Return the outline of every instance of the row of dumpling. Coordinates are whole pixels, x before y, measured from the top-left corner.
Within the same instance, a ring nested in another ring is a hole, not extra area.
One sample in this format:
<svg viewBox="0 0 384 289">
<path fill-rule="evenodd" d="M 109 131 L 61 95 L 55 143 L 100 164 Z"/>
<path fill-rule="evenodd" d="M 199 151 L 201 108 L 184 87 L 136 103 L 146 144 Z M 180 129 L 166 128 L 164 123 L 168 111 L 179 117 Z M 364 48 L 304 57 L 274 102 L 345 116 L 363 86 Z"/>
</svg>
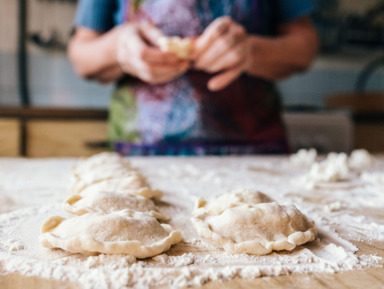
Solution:
<svg viewBox="0 0 384 289">
<path fill-rule="evenodd" d="M 181 233 L 176 231 L 169 225 L 159 222 L 169 219 L 158 211 L 153 199 L 158 200 L 163 196 L 161 191 L 151 189 L 146 180 L 137 170 L 133 169 L 127 159 L 113 153 L 102 153 L 86 159 L 82 159 L 73 169 L 72 175 L 71 194 L 64 202 L 63 209 L 76 217 L 66 219 L 58 216 L 49 218 L 43 225 L 40 240 L 42 246 L 49 248 L 60 248 L 73 253 L 80 253 L 88 255 L 100 253 L 111 254 L 126 254 L 141 258 L 151 257 L 162 253 L 167 250 L 173 245 L 181 241 Z"/>
</svg>

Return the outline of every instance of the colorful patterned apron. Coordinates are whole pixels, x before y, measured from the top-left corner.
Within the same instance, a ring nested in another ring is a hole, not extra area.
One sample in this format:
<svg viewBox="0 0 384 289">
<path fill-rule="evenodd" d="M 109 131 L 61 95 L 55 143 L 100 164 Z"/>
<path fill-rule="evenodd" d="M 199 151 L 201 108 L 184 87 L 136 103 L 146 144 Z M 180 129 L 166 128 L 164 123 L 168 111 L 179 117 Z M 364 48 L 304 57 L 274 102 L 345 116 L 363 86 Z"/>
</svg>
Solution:
<svg viewBox="0 0 384 289">
<path fill-rule="evenodd" d="M 127 77 L 119 82 L 112 98 L 110 106 L 110 115 L 109 138 L 114 145 L 114 149 L 126 155 L 182 155 L 284 153 L 288 152 L 284 128 L 281 120 L 279 98 L 273 83 L 244 74 L 226 88 L 217 92 L 212 92 L 207 89 L 207 82 L 213 76 L 200 71 L 192 70 L 167 84 L 151 85 L 132 77 Z M 266 34 L 265 23 L 261 22 L 262 0 L 137 0 L 126 2 L 126 21 L 150 21 L 170 36 L 190 37 L 200 35 L 213 20 L 227 14 L 246 28 L 248 33 L 257 34 Z"/>
</svg>

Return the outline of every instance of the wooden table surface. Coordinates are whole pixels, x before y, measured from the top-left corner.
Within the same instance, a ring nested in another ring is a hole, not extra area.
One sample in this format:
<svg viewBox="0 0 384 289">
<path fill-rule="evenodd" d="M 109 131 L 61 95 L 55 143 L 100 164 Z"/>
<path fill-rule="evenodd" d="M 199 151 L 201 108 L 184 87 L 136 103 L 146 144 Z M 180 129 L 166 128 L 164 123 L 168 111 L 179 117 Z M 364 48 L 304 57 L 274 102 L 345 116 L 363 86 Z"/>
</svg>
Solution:
<svg viewBox="0 0 384 289">
<path fill-rule="evenodd" d="M 258 278 L 253 280 L 237 279 L 225 282 L 211 282 L 199 287 L 185 287 L 188 288 L 215 289 L 252 289 L 256 288 L 261 289 L 327 289 L 331 288 L 338 289 L 352 288 L 361 289 L 384 289 L 384 269 L 373 267 L 360 270 L 348 271 L 333 273 L 320 273 L 298 274 L 294 273 L 286 276 L 266 277 Z M 0 270 L 0 289 L 82 289 L 82 286 L 75 283 L 66 282 L 62 282 L 55 280 L 47 280 L 42 278 L 27 276 L 17 273 L 1 275 L 5 273 Z M 362 243 L 356 244 L 359 249 L 359 254 L 376 254 L 384 259 L 384 242 L 376 242 L 372 244 L 364 244 Z"/>
<path fill-rule="evenodd" d="M 314 288 L 318 289 L 333 288 L 337 289 L 346 288 L 376 289 L 384 289 L 384 267 L 371 267 L 360 270 L 346 271 L 335 273 L 316 273 L 300 274 L 294 273 L 289 275 L 273 277 L 263 277 L 252 280 L 239 279 L 235 279 L 225 282 L 210 282 L 198 288 L 211 289 L 218 289 L 229 288 L 233 289 L 242 288 L 246 289 L 257 288 L 266 288 L 270 289 L 285 288 L 290 288 L 294 289 L 303 288 Z M 82 289 L 81 285 L 74 283 L 62 282 L 55 280 L 48 280 L 37 277 L 29 277 L 19 273 L 6 273 L 0 266 L 0 289 L 56 289 L 60 288 L 69 289 Z M 359 248 L 357 255 L 372 254 L 384 258 L 384 241 L 373 241 L 371 242 L 351 242 Z M 384 213 L 379 213 L 376 217 L 382 220 Z"/>
</svg>

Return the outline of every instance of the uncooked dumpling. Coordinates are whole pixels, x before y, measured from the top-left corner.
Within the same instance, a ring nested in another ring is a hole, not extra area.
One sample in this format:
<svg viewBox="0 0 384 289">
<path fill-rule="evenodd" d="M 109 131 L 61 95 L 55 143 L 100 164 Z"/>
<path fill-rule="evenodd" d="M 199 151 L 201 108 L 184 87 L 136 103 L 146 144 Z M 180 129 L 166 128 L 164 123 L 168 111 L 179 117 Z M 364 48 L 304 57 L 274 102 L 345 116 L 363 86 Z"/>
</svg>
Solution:
<svg viewBox="0 0 384 289">
<path fill-rule="evenodd" d="M 240 204 L 232 206 L 228 206 L 226 202 L 222 202 L 223 199 L 229 199 L 228 195 L 219 202 L 215 202 L 220 199 L 210 201 L 207 205 L 200 202 L 192 214 L 192 221 L 199 235 L 208 240 L 219 247 L 223 247 L 226 252 L 233 254 L 240 254 L 244 253 L 248 254 L 261 255 L 269 254 L 274 250 L 292 250 L 297 246 L 316 239 L 317 230 L 313 223 L 308 221 L 306 217 L 293 205 L 284 206 L 269 200 L 260 198 L 260 203 L 246 204 Z M 220 210 L 220 204 L 224 205 Z"/>
<path fill-rule="evenodd" d="M 73 253 L 81 253 L 86 255 L 90 255 L 99 253 L 112 254 L 126 254 L 141 258 L 153 257 L 166 251 L 173 245 L 181 241 L 182 239 L 181 233 L 173 230 L 171 226 L 165 224 L 161 224 L 154 218 L 143 213 L 127 209 L 125 210 L 108 214 L 94 213 L 90 213 L 80 216 L 68 219 L 60 217 L 52 217 L 43 224 L 40 239 L 42 246 L 49 248 L 60 248 Z"/>
<path fill-rule="evenodd" d="M 165 216 L 157 211 L 157 209 L 153 201 L 147 198 L 137 195 L 133 195 L 121 194 L 113 192 L 99 191 L 95 191 L 82 195 L 73 195 L 64 201 L 63 209 L 72 214 L 81 215 L 92 212 L 96 212 L 109 213 L 126 209 L 129 209 L 146 213 L 160 220 L 168 220 Z"/>
<path fill-rule="evenodd" d="M 239 190 L 234 192 L 225 194 L 209 202 L 207 202 L 200 198 L 198 201 L 197 207 L 203 207 L 206 212 L 212 215 L 217 215 L 221 213 L 228 208 L 236 207 L 242 205 L 247 204 L 251 205 L 255 204 L 273 202 L 273 200 L 268 196 L 262 193 L 257 191 L 243 190 Z"/>
<path fill-rule="evenodd" d="M 129 187 L 129 189 L 138 189 L 148 187 L 146 180 L 142 175 L 135 171 L 129 171 L 118 169 L 114 169 L 110 167 L 106 167 L 102 169 L 101 168 L 90 171 L 88 173 L 84 173 L 79 177 L 75 177 L 71 187 L 70 191 L 75 194 L 79 193 L 87 187 L 92 185 L 106 180 L 117 179 L 125 179 L 122 181 L 116 181 L 113 183 L 124 183 L 125 188 Z"/>
<path fill-rule="evenodd" d="M 85 172 L 86 173 L 95 169 L 113 165 L 113 166 L 123 168 L 126 170 L 131 170 L 131 165 L 127 158 L 121 157 L 119 154 L 111 152 L 104 152 L 92 156 L 87 158 L 80 159 L 78 163 L 73 167 L 73 172 L 75 175 L 79 175 Z"/>
<path fill-rule="evenodd" d="M 94 183 L 90 185 L 83 188 L 79 193 L 82 195 L 86 195 L 91 192 L 98 191 L 108 191 L 126 195 L 140 195 L 147 198 L 159 199 L 163 196 L 162 192 L 158 190 L 154 190 L 150 189 L 148 184 L 145 179 L 145 178 L 138 174 L 128 175 L 124 177 L 119 178 L 115 178 L 109 179 Z"/>
<path fill-rule="evenodd" d="M 311 148 L 312 149 L 302 149 L 298 150 L 296 154 L 291 155 L 289 159 L 290 163 L 295 166 L 304 168 L 309 167 L 315 163 L 316 161 L 317 156 L 317 152 L 315 149 Z"/>
</svg>

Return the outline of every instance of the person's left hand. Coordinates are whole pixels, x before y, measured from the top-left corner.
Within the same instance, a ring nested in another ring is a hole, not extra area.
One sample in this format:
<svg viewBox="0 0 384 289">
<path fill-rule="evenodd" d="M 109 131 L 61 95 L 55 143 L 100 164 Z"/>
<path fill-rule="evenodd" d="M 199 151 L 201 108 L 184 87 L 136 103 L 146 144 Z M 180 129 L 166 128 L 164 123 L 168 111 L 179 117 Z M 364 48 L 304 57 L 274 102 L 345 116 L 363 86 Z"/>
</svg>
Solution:
<svg viewBox="0 0 384 289">
<path fill-rule="evenodd" d="M 229 85 L 233 81 L 239 77 L 247 68 L 250 53 L 249 51 L 248 36 L 244 27 L 233 21 L 228 15 L 217 19 L 208 26 L 201 36 L 195 40 L 193 55 L 195 62 L 195 68 L 210 73 L 222 72 L 212 78 L 208 83 L 208 88 L 214 91 L 222 89 Z"/>
</svg>

